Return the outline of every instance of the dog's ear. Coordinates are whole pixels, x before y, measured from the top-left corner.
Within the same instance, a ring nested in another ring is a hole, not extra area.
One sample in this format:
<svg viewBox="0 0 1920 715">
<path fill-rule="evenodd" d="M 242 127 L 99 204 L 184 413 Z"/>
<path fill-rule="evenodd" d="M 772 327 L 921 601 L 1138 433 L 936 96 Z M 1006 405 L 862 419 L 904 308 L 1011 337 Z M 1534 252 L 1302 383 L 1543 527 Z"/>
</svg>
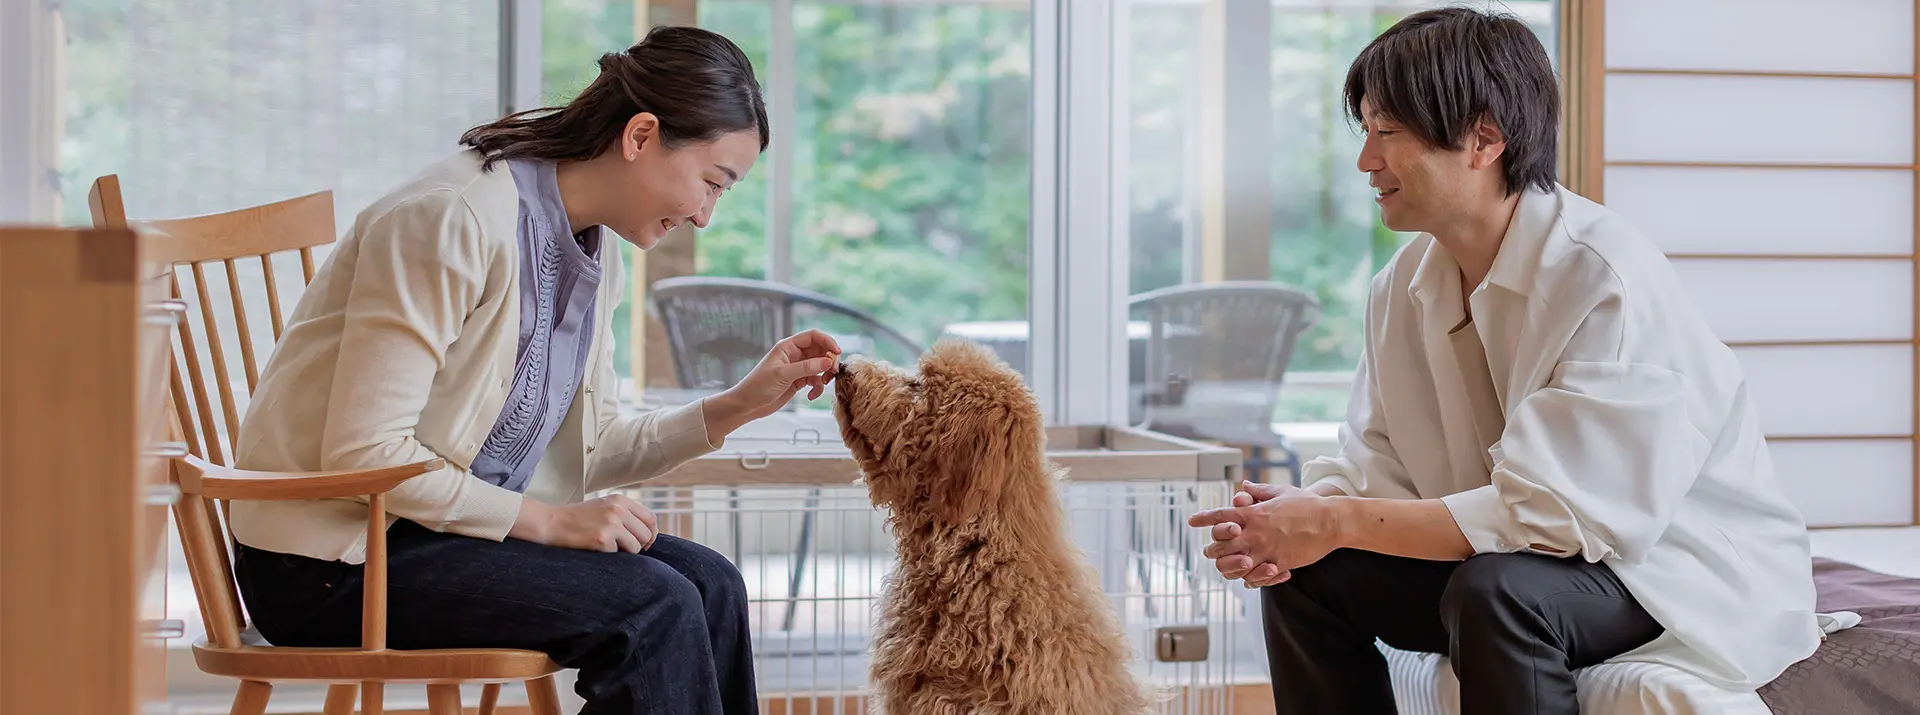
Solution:
<svg viewBox="0 0 1920 715">
<path fill-rule="evenodd" d="M 989 506 L 998 502 L 1017 465 L 1018 454 L 1013 432 L 1017 428 L 1004 409 L 984 409 L 975 411 L 950 411 L 939 450 L 934 456 L 933 482 L 928 485 L 931 503 L 938 517 L 949 526 L 966 523 Z"/>
<path fill-rule="evenodd" d="M 920 375 L 923 387 L 922 407 L 930 417 L 931 453 L 926 456 L 930 483 L 925 485 L 937 517 L 949 525 L 966 523 L 997 502 L 1025 466 L 1023 460 L 1037 459 L 1043 445 L 1037 406 L 1017 373 L 984 346 L 965 340 L 943 339 L 921 358 Z"/>
</svg>

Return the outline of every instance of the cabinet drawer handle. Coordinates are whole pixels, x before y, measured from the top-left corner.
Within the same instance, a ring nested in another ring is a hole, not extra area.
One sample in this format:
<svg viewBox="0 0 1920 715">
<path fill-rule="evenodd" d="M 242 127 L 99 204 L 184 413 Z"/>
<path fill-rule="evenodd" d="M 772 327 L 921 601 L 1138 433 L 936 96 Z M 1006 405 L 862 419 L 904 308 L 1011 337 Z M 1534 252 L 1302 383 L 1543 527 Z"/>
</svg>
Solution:
<svg viewBox="0 0 1920 715">
<path fill-rule="evenodd" d="M 143 636 L 148 638 L 167 639 L 174 639 L 184 637 L 185 633 L 185 623 L 179 619 L 146 620 Z"/>
<path fill-rule="evenodd" d="M 172 326 L 187 312 L 188 306 L 185 301 L 177 299 L 166 299 L 149 304 L 146 319 L 149 324 L 161 326 Z"/>
<path fill-rule="evenodd" d="M 182 493 L 178 486 L 171 483 L 152 485 L 148 487 L 145 499 L 146 506 L 172 506 L 178 503 Z"/>
<path fill-rule="evenodd" d="M 148 456 L 168 459 L 183 458 L 189 455 L 189 449 L 187 444 L 183 442 L 162 442 L 151 448 L 148 452 Z"/>
</svg>

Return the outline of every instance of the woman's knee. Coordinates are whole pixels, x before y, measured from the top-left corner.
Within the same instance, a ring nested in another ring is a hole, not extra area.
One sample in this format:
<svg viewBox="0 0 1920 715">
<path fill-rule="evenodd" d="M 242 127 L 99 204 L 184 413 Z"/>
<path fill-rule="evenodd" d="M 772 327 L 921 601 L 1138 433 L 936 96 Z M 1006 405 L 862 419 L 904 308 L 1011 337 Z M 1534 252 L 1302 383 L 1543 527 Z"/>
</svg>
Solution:
<svg viewBox="0 0 1920 715">
<path fill-rule="evenodd" d="M 747 590 L 741 570 L 722 554 L 702 544 L 662 534 L 648 554 L 675 569 L 682 578 L 695 586 L 706 602 L 744 609 L 747 603 Z"/>
<path fill-rule="evenodd" d="M 617 611 L 623 614 L 618 620 L 630 622 L 647 629 L 662 629 L 683 625 L 690 629 L 703 629 L 705 608 L 701 588 L 669 565 L 641 554 L 633 555 L 621 554 L 623 566 L 619 584 L 608 596 L 623 602 Z"/>
</svg>

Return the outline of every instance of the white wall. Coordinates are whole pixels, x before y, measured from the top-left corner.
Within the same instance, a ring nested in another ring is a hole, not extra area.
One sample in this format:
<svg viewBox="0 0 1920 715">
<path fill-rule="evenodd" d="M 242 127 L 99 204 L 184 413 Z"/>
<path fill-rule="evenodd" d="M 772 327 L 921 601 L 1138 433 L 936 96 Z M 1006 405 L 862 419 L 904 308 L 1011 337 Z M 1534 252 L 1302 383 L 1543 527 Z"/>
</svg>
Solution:
<svg viewBox="0 0 1920 715">
<path fill-rule="evenodd" d="M 1900 0 L 1611 0 L 1606 9 L 1605 158 L 1604 199 L 1661 244 L 1720 337 L 1735 347 L 1758 399 L 1778 475 L 1813 525 L 1906 524 L 1915 520 L 1915 189 L 1914 2 Z"/>
</svg>

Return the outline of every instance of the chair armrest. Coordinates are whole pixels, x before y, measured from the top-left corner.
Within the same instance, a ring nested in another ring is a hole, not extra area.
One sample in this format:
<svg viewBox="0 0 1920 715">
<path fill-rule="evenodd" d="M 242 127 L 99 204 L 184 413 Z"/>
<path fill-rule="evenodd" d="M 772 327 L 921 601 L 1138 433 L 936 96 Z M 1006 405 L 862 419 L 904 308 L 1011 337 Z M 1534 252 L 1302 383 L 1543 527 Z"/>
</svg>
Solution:
<svg viewBox="0 0 1920 715">
<path fill-rule="evenodd" d="M 224 500 L 288 500 L 354 497 L 386 493 L 411 478 L 444 468 L 444 460 L 438 458 L 411 464 L 362 470 L 297 473 L 267 472 L 243 470 L 212 464 L 198 457 L 190 456 L 173 458 L 172 466 L 182 493 Z"/>
</svg>

